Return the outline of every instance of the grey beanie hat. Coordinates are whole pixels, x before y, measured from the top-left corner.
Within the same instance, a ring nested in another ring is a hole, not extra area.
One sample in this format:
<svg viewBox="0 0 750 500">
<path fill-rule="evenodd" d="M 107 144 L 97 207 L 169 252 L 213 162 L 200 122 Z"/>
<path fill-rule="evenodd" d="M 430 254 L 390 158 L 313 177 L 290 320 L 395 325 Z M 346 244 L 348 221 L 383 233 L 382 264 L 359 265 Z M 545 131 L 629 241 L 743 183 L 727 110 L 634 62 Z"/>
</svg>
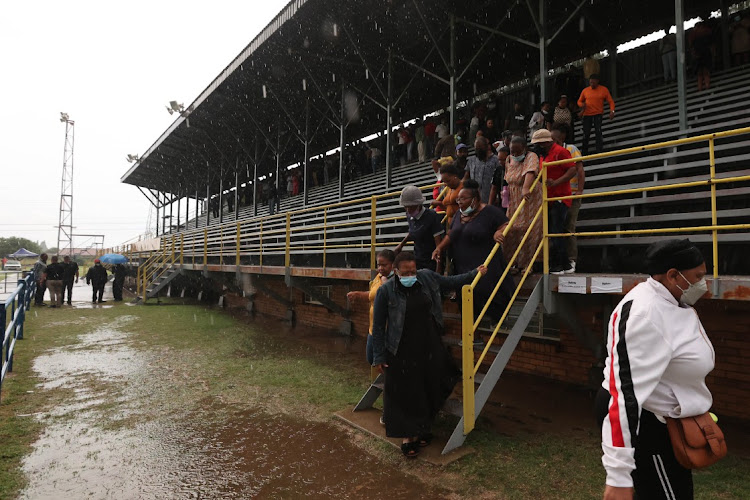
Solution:
<svg viewBox="0 0 750 500">
<path fill-rule="evenodd" d="M 419 188 L 413 185 L 408 185 L 403 188 L 400 197 L 399 204 L 402 206 L 409 206 L 422 205 L 426 200 L 425 196 Z"/>
</svg>

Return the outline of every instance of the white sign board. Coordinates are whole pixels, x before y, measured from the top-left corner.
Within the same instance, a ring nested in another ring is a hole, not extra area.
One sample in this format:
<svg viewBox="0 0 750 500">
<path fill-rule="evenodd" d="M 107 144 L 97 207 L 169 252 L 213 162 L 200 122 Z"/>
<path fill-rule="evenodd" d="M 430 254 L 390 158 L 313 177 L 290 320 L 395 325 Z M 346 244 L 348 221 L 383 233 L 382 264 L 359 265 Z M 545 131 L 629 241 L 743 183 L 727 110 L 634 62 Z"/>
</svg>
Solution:
<svg viewBox="0 0 750 500">
<path fill-rule="evenodd" d="M 587 294 L 587 277 L 560 276 L 558 282 L 558 292 L 562 293 Z"/>
<path fill-rule="evenodd" d="M 622 293 L 623 282 L 621 277 L 591 277 L 591 293 Z"/>
</svg>

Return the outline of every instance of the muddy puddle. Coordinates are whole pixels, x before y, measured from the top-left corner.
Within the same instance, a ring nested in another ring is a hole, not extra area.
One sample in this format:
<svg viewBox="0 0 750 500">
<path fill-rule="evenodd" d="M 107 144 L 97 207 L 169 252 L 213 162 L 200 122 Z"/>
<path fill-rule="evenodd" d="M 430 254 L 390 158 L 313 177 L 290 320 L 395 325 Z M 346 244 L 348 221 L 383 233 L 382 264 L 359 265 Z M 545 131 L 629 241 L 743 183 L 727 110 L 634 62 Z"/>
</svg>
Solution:
<svg viewBox="0 0 750 500">
<path fill-rule="evenodd" d="M 53 394 L 65 394 L 46 414 L 34 414 L 46 427 L 22 465 L 29 484 L 20 497 L 26 499 L 56 499 L 103 498 L 123 499 L 224 498 L 445 498 L 448 492 L 433 489 L 394 466 L 380 463 L 352 442 L 352 433 L 335 425 L 245 409 L 239 410 L 211 400 L 201 400 L 195 411 L 197 394 L 189 408 L 176 408 L 170 397 L 174 382 L 158 369 L 164 352 L 147 351 L 127 332 L 133 317 L 127 315 L 78 336 L 77 343 L 49 351 L 35 359 L 34 368 L 42 380 L 38 390 L 56 390 Z"/>
</svg>

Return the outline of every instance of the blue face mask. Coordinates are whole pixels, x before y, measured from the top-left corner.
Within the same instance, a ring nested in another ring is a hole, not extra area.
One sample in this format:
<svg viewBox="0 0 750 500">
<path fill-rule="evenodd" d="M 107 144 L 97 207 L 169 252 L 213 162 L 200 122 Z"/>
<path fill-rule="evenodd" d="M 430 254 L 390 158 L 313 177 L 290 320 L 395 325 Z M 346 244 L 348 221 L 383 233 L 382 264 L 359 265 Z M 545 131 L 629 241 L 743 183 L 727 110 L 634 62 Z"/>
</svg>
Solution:
<svg viewBox="0 0 750 500">
<path fill-rule="evenodd" d="M 417 277 L 415 276 L 408 276 L 406 277 L 399 277 L 399 279 L 402 285 L 406 287 L 412 287 L 417 281 Z"/>
<path fill-rule="evenodd" d="M 469 215 L 476 209 L 472 206 L 470 206 L 465 209 L 460 209 L 461 214 L 464 215 Z"/>
<path fill-rule="evenodd" d="M 522 163 L 524 160 L 526 156 L 526 154 L 522 154 L 524 155 L 514 156 L 512 154 L 511 158 L 517 162 Z"/>
</svg>

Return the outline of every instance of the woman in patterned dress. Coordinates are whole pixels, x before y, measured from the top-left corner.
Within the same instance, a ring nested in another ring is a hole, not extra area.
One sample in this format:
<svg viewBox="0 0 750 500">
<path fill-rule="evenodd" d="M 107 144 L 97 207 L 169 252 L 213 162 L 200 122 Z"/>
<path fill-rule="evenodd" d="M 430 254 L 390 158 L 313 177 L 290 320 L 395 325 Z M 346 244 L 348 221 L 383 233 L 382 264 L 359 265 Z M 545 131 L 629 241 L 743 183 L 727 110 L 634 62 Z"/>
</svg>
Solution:
<svg viewBox="0 0 750 500">
<path fill-rule="evenodd" d="M 539 181 L 532 192 L 530 188 L 539 171 L 539 159 L 536 153 L 527 150 L 526 142 L 524 138 L 516 136 L 512 138 L 510 149 L 511 153 L 506 162 L 505 179 L 509 188 L 509 205 L 507 211 L 507 218 L 512 218 L 523 199 L 527 200 L 524 206 L 507 234 L 503 248 L 505 259 L 509 262 L 519 245 L 542 203 L 541 183 Z M 543 222 L 540 216 L 513 265 L 522 271 L 528 266 L 532 264 L 531 260 L 543 236 Z"/>
</svg>

